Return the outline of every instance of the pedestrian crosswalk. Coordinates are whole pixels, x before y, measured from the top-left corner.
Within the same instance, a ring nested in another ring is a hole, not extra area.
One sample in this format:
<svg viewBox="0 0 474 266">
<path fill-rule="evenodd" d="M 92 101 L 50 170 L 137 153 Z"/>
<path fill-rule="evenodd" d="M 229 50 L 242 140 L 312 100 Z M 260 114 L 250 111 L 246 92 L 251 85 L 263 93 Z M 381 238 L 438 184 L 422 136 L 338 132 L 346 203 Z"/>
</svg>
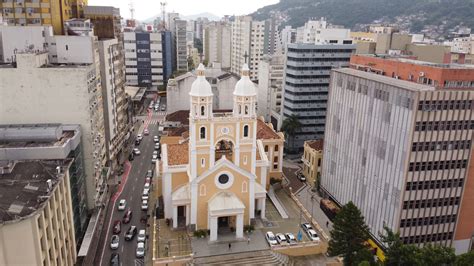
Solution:
<svg viewBox="0 0 474 266">
<path fill-rule="evenodd" d="M 135 265 L 136 266 L 141 266 L 145 265 L 144 259 L 135 259 L 134 263 Z"/>
<path fill-rule="evenodd" d="M 152 113 L 155 115 L 164 116 L 168 113 L 165 111 L 158 111 L 160 112 L 156 112 Z"/>
<path fill-rule="evenodd" d="M 159 119 L 151 119 L 151 122 L 150 120 L 149 125 L 155 125 L 159 124 L 161 120 Z"/>
</svg>

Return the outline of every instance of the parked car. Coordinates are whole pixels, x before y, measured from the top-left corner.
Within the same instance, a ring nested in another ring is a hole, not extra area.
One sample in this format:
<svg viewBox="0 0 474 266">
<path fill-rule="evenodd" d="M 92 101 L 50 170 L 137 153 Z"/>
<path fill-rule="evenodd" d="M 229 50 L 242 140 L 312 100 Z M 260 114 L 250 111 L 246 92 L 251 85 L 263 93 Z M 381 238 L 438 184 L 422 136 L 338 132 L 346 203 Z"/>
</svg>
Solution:
<svg viewBox="0 0 474 266">
<path fill-rule="evenodd" d="M 123 223 L 126 224 L 130 222 L 132 217 L 132 210 L 131 212 L 130 207 L 125 213 L 122 220 Z"/>
<path fill-rule="evenodd" d="M 269 245 L 272 246 L 277 245 L 278 243 L 274 234 L 272 233 L 274 232 L 269 231 L 267 232 L 266 233 L 265 237 Z"/>
<path fill-rule="evenodd" d="M 161 148 L 159 143 L 157 144 L 155 144 L 154 149 L 155 150 L 159 151 Z"/>
<path fill-rule="evenodd" d="M 136 257 L 139 258 L 143 258 L 145 254 L 145 243 L 143 242 L 138 242 L 136 252 Z"/>
<path fill-rule="evenodd" d="M 119 202 L 118 206 L 118 210 L 121 211 L 125 210 L 126 206 L 126 201 L 125 199 L 121 199 Z"/>
<path fill-rule="evenodd" d="M 158 151 L 153 151 L 153 155 L 157 155 L 156 156 L 158 155 Z"/>
<path fill-rule="evenodd" d="M 142 134 L 138 134 L 136 137 L 137 140 L 141 141 L 143 139 L 143 135 Z"/>
<path fill-rule="evenodd" d="M 133 151 L 134 154 L 136 155 L 140 155 L 141 153 L 139 149 L 138 148 L 134 148 Z"/>
<path fill-rule="evenodd" d="M 144 189 L 149 189 L 150 187 L 150 183 L 148 182 L 147 181 L 144 185 Z"/>
<path fill-rule="evenodd" d="M 311 229 L 312 229 L 314 228 L 310 225 L 312 224 L 307 223 L 303 223 L 302 225 L 301 223 L 301 226 L 305 232 L 306 232 Z"/>
<path fill-rule="evenodd" d="M 137 139 L 135 141 L 135 146 L 139 146 L 141 142 L 141 140 Z"/>
<path fill-rule="evenodd" d="M 130 227 L 125 234 L 125 240 L 127 241 L 131 241 L 137 233 L 137 227 L 132 225 L 131 227 L 130 225 Z"/>
<path fill-rule="evenodd" d="M 144 135 L 149 135 L 149 130 L 148 129 L 144 129 L 144 132 L 143 130 Z"/>
<path fill-rule="evenodd" d="M 117 221 L 114 221 L 113 229 L 113 233 L 115 234 L 119 234 L 121 231 L 121 221 L 119 220 L 115 220 Z"/>
<path fill-rule="evenodd" d="M 154 155 L 156 154 L 152 155 L 151 163 L 152 161 L 152 163 L 156 163 L 156 162 L 158 159 L 158 155 Z"/>
<path fill-rule="evenodd" d="M 158 136 L 154 136 L 154 138 L 153 139 L 155 143 L 159 143 L 160 142 L 160 138 Z"/>
<path fill-rule="evenodd" d="M 128 159 L 129 161 L 133 161 L 134 159 L 134 153 L 132 153 L 134 152 L 130 153 Z"/>
<path fill-rule="evenodd" d="M 137 240 L 137 242 L 145 242 L 146 238 L 146 233 L 145 229 L 142 229 L 138 231 Z"/>
<path fill-rule="evenodd" d="M 144 189 L 142 195 L 142 200 L 148 200 L 149 198 L 149 189 Z"/>
<path fill-rule="evenodd" d="M 145 179 L 145 183 L 151 183 L 151 178 L 150 177 L 146 177 Z"/>
<path fill-rule="evenodd" d="M 275 235 L 277 242 L 281 245 L 287 245 L 289 244 L 284 234 L 280 233 L 278 233 Z"/>
<path fill-rule="evenodd" d="M 161 109 L 161 111 L 165 111 L 166 110 L 166 106 L 162 106 Z"/>
<path fill-rule="evenodd" d="M 320 239 L 318 235 L 315 230 L 311 229 L 310 228 L 307 232 L 307 234 L 311 241 L 320 241 Z"/>
<path fill-rule="evenodd" d="M 293 234 L 291 233 L 286 233 L 285 236 L 289 244 L 292 245 L 297 244 L 297 240 Z"/>
<path fill-rule="evenodd" d="M 120 261 L 120 257 L 119 254 L 114 252 L 114 253 L 111 254 L 110 265 L 113 266 L 119 266 L 121 265 Z"/>
<path fill-rule="evenodd" d="M 306 177 L 302 174 L 304 173 L 299 172 L 297 176 L 297 177 L 300 181 L 305 182 L 306 181 Z"/>
<path fill-rule="evenodd" d="M 111 249 L 115 250 L 119 248 L 119 236 L 114 234 L 115 235 L 112 235 L 110 246 Z"/>
<path fill-rule="evenodd" d="M 153 176 L 153 170 L 148 170 L 146 174 L 146 178 L 152 178 Z"/>
<path fill-rule="evenodd" d="M 144 200 L 142 201 L 141 210 L 146 211 L 148 210 L 148 200 Z"/>
</svg>

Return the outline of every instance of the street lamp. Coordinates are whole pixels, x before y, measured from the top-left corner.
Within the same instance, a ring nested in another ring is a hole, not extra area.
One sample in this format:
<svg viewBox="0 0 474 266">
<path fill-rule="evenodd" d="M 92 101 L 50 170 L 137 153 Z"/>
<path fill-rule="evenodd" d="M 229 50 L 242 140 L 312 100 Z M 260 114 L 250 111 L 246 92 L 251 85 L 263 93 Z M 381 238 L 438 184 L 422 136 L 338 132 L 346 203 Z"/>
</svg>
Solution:
<svg viewBox="0 0 474 266">
<path fill-rule="evenodd" d="M 311 204 L 312 202 L 311 207 L 312 205 L 311 212 L 311 217 L 313 220 L 313 214 L 314 200 L 314 195 L 311 195 Z"/>
</svg>

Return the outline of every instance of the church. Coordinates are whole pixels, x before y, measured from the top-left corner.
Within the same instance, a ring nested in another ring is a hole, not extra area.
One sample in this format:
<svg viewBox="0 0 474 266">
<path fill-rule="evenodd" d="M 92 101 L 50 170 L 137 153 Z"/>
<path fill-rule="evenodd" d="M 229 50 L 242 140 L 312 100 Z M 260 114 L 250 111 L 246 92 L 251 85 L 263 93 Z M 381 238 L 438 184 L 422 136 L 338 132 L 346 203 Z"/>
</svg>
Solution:
<svg viewBox="0 0 474 266">
<path fill-rule="evenodd" d="M 249 69 L 247 65 L 243 66 L 241 78 L 236 84 L 232 95 L 233 109 L 226 112 L 213 110 L 213 94 L 210 83 L 205 79 L 205 67 L 201 64 L 196 71 L 197 79 L 192 83 L 189 95 L 189 131 L 184 133 L 177 141 L 162 141 L 162 159 L 158 166 L 159 174 L 161 178 L 161 194 L 163 198 L 165 218 L 171 219 L 173 228 L 188 228 L 192 230 L 210 230 L 209 241 L 217 241 L 219 232 L 234 232 L 236 238 L 243 238 L 244 225 L 252 224 L 256 218 L 265 218 L 265 205 L 267 193 L 270 187 L 270 179 L 281 179 L 284 141 L 283 133 L 275 131 L 271 125 L 256 116 L 257 93 L 255 84 L 249 79 Z"/>
</svg>

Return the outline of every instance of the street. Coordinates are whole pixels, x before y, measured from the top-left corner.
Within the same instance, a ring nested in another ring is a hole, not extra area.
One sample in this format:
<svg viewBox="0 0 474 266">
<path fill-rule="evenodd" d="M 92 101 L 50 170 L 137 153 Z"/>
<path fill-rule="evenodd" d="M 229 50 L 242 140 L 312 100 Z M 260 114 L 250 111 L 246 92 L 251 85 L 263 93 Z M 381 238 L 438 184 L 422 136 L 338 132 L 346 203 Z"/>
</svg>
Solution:
<svg viewBox="0 0 474 266">
<path fill-rule="evenodd" d="M 155 173 L 155 165 L 151 160 L 154 149 L 154 145 L 153 136 L 158 135 L 159 122 L 165 118 L 165 112 L 155 112 L 150 110 L 147 116 L 143 117 L 143 123 L 140 127 L 139 132 L 143 137 L 139 146 L 133 146 L 140 150 L 141 155 L 135 155 L 134 160 L 126 162 L 124 166 L 125 170 L 118 188 L 117 192 L 112 196 L 106 217 L 104 226 L 104 230 L 101 237 L 104 241 L 103 245 L 99 248 L 95 262 L 102 266 L 110 264 L 111 255 L 114 253 L 119 253 L 121 265 L 146 265 L 145 260 L 148 256 L 148 252 L 151 252 L 151 248 L 152 243 L 147 241 L 145 245 L 146 250 L 144 258 L 136 258 L 137 239 L 137 235 L 130 241 L 125 241 L 124 236 L 127 231 L 132 225 L 137 227 L 137 234 L 141 229 L 145 229 L 148 237 L 152 228 L 152 217 L 147 217 L 147 212 L 141 210 L 142 196 L 145 181 L 145 177 L 148 170 L 153 170 Z M 119 237 L 119 248 L 113 251 L 110 247 L 110 243 L 113 233 L 114 222 L 123 220 L 124 215 L 129 208 L 132 212 L 132 217 L 129 223 L 125 224 L 122 221 L 121 230 Z M 126 205 L 125 210 L 119 211 L 117 207 L 121 199 L 126 199 Z M 148 213 L 151 213 L 156 203 L 151 201 L 149 203 Z M 143 135 L 143 129 L 149 129 L 149 135 Z M 133 147 L 130 147 L 131 154 Z M 138 123 L 142 123 L 140 118 Z M 135 140 L 135 136 L 133 136 L 133 141 Z"/>
</svg>

